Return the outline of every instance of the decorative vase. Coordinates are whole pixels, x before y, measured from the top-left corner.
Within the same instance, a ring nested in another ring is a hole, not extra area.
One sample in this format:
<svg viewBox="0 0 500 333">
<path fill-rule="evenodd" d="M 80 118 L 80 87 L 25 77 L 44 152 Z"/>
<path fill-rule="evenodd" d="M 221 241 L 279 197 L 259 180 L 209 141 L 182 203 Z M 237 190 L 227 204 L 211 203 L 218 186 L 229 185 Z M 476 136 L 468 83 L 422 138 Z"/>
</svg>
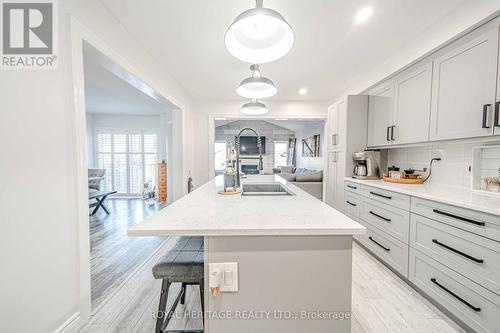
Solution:
<svg viewBox="0 0 500 333">
<path fill-rule="evenodd" d="M 229 187 L 234 188 L 236 187 L 235 176 L 235 175 L 224 174 L 224 191 Z"/>
</svg>

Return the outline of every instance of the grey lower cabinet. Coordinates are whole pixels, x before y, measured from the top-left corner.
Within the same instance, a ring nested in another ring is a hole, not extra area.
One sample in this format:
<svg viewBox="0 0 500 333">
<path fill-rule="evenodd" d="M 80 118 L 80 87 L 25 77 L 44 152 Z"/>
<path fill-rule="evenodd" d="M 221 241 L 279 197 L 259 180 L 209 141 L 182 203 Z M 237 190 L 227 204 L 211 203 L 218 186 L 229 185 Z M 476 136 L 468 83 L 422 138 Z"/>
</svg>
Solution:
<svg viewBox="0 0 500 333">
<path fill-rule="evenodd" d="M 433 300 L 475 331 L 492 333 L 500 331 L 500 240 L 498 230 L 500 230 L 500 216 L 493 215 L 407 195 L 347 180 L 345 180 L 345 212 L 367 228 L 367 233 L 355 239 L 380 260 L 397 272 Z"/>
</svg>

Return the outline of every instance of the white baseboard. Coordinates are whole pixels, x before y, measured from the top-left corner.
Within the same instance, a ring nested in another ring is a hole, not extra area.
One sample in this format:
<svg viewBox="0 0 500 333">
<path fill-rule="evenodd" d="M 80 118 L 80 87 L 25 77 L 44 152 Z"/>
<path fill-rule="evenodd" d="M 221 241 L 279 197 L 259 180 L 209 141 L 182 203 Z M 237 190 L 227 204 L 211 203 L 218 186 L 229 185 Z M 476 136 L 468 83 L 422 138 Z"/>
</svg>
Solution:
<svg viewBox="0 0 500 333">
<path fill-rule="evenodd" d="M 80 312 L 76 312 L 71 316 L 61 325 L 53 332 L 56 333 L 75 333 L 79 330 L 82 325 L 81 321 Z"/>
</svg>

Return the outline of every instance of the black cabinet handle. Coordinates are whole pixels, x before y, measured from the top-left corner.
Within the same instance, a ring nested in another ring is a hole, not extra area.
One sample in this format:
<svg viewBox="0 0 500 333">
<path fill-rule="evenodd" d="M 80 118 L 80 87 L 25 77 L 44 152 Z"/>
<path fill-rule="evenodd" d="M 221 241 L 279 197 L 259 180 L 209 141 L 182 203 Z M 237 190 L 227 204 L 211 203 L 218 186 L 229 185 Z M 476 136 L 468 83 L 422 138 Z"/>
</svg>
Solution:
<svg viewBox="0 0 500 333">
<path fill-rule="evenodd" d="M 353 189 L 357 189 L 357 187 L 356 186 L 348 185 L 347 186 L 347 187 Z"/>
<path fill-rule="evenodd" d="M 485 224 L 485 222 L 476 221 L 471 219 L 459 216 L 449 213 L 441 211 L 437 209 L 433 209 L 433 212 L 439 214 L 449 217 L 457 219 L 462 221 L 480 226 L 484 226 Z"/>
<path fill-rule="evenodd" d="M 494 127 L 500 127 L 499 119 L 500 107 L 500 101 L 497 101 L 495 104 L 494 122 Z"/>
<path fill-rule="evenodd" d="M 391 129 L 391 141 L 395 141 L 394 134 L 394 129 L 396 126 L 394 125 L 390 127 Z"/>
<path fill-rule="evenodd" d="M 436 239 L 432 239 L 432 242 L 438 245 L 451 251 L 467 258 L 477 263 L 482 263 L 485 261 L 482 259 L 478 259 L 471 256 L 458 250 L 451 247 L 445 244 L 440 242 Z"/>
<path fill-rule="evenodd" d="M 436 278 L 432 278 L 429 280 L 445 291 L 464 304 L 476 312 L 480 312 L 481 310 L 481 308 L 477 307 L 474 306 L 444 286 L 437 281 Z"/>
<path fill-rule="evenodd" d="M 483 109 L 482 124 L 482 128 L 488 129 L 491 126 L 487 126 L 488 110 L 489 107 L 491 107 L 491 104 L 485 104 L 484 106 L 483 104 Z"/>
<path fill-rule="evenodd" d="M 369 213 L 375 216 L 388 222 L 392 221 L 391 220 L 391 219 L 386 218 L 378 214 L 373 212 L 374 211 L 369 211 Z"/>
<path fill-rule="evenodd" d="M 387 125 L 386 140 L 389 141 L 390 141 L 390 128 L 392 127 L 388 126 Z"/>
<path fill-rule="evenodd" d="M 392 197 L 391 196 L 387 196 L 374 192 L 371 191 L 370 194 L 377 196 L 382 197 L 386 199 L 392 199 Z"/>
<path fill-rule="evenodd" d="M 346 203 L 348 203 L 350 205 L 356 207 L 354 206 L 358 206 L 356 204 L 349 201 L 346 201 Z"/>
<path fill-rule="evenodd" d="M 386 251 L 390 251 L 390 248 L 388 248 L 382 245 L 378 242 L 374 240 L 370 235 L 369 238 L 369 239 L 377 245 L 382 248 Z"/>
</svg>

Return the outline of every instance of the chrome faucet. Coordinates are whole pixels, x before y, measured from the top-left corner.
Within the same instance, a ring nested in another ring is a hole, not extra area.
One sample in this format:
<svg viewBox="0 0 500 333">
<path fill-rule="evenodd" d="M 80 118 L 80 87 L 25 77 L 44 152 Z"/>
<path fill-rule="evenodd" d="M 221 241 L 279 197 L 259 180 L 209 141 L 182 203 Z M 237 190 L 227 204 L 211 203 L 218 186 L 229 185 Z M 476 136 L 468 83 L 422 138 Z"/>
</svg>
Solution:
<svg viewBox="0 0 500 333">
<path fill-rule="evenodd" d="M 240 176 L 241 178 L 240 169 L 240 137 L 243 132 L 247 130 L 253 132 L 255 135 L 257 139 L 257 143 L 259 154 L 259 171 L 263 171 L 263 162 L 262 151 L 261 140 L 259 135 L 256 130 L 255 130 L 251 128 L 243 128 L 238 134 L 235 141 L 236 147 L 236 186 L 239 187 L 241 186 Z M 255 159 L 255 157 L 250 157 L 247 159 Z"/>
</svg>

